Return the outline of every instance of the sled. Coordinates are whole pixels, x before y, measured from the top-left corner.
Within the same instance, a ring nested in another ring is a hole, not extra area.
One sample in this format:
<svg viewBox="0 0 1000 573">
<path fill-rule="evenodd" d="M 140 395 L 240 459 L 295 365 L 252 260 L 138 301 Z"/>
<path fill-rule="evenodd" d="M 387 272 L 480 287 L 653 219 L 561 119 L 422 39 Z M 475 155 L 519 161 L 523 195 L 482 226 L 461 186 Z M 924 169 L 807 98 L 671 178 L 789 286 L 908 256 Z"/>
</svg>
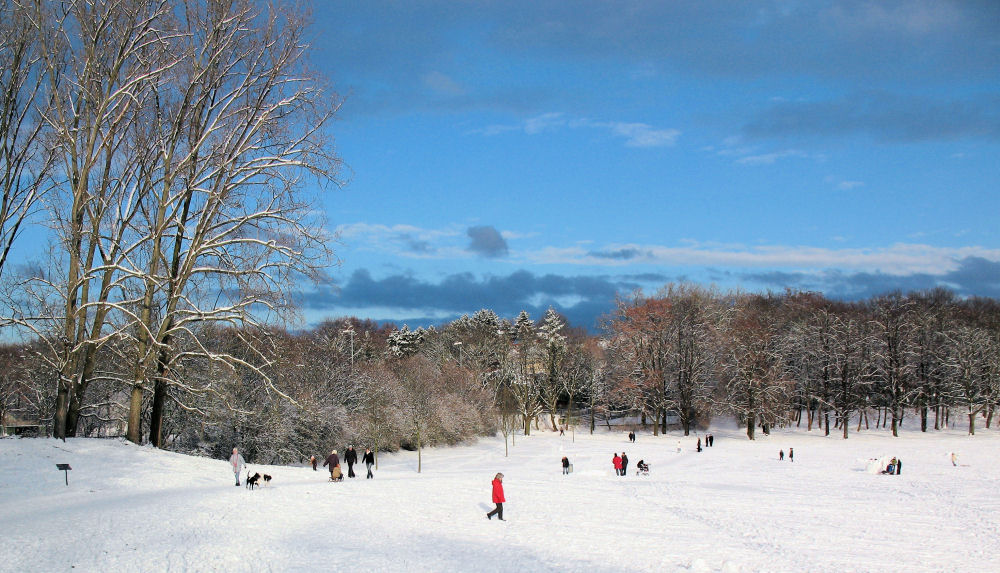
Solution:
<svg viewBox="0 0 1000 573">
<path fill-rule="evenodd" d="M 334 467 L 334 468 L 331 472 L 331 476 L 330 481 L 343 481 L 343 475 L 339 465 Z"/>
</svg>

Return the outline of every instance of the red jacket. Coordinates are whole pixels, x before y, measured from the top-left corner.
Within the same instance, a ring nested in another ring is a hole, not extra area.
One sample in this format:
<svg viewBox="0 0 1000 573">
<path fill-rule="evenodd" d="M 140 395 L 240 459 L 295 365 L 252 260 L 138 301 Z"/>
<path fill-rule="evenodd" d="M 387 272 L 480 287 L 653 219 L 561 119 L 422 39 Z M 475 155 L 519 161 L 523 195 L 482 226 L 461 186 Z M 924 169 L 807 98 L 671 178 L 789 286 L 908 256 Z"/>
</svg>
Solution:
<svg viewBox="0 0 1000 573">
<path fill-rule="evenodd" d="M 492 499 L 493 503 L 501 503 L 505 502 L 505 500 L 502 483 L 500 479 L 495 478 L 492 482 L 493 491 L 492 492 Z"/>
<path fill-rule="evenodd" d="M 615 469 L 621 469 L 622 465 L 622 460 L 619 456 L 615 455 L 613 459 L 613 465 Z"/>
</svg>

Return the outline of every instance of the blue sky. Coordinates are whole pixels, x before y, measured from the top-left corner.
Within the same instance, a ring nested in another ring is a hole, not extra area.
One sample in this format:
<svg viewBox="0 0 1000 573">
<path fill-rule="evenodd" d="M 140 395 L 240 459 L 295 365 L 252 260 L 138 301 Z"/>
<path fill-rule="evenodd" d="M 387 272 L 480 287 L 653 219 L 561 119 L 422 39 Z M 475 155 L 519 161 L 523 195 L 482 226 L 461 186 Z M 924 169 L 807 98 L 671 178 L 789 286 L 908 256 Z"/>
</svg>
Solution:
<svg viewBox="0 0 1000 573">
<path fill-rule="evenodd" d="M 330 270 L 334 283 L 303 292 L 307 320 L 350 315 L 416 325 L 440 322 L 487 307 L 508 318 L 525 308 L 536 319 L 552 304 L 579 326 L 593 327 L 595 318 L 612 307 L 614 294 L 682 280 L 748 290 L 814 289 L 835 298 L 862 298 L 890 290 L 947 286 L 963 295 L 1000 296 L 1000 242 L 996 222 L 1000 204 L 1000 3 L 994 1 L 764 2 L 608 2 L 604 1 L 416 2 L 316 2 L 312 61 L 345 99 L 333 132 L 349 184 L 324 196 L 330 227 L 339 234 L 340 267 Z"/>
</svg>

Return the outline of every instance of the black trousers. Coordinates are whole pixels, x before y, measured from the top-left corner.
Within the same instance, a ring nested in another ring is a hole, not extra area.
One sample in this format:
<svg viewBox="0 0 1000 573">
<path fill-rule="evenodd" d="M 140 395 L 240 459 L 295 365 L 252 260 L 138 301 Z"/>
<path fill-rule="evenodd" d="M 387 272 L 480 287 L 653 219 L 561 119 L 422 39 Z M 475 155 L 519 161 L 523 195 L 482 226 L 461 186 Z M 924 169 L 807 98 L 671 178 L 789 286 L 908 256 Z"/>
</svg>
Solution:
<svg viewBox="0 0 1000 573">
<path fill-rule="evenodd" d="M 488 513 L 486 514 L 490 519 L 494 515 L 498 515 L 499 519 L 503 519 L 503 503 L 496 503 L 496 508 Z"/>
<path fill-rule="evenodd" d="M 356 476 L 353 470 L 353 463 L 348 463 L 349 470 L 348 473 L 348 477 L 352 478 Z"/>
<path fill-rule="evenodd" d="M 623 464 L 622 466 L 621 473 L 620 475 L 624 476 L 627 475 L 627 464 Z"/>
</svg>

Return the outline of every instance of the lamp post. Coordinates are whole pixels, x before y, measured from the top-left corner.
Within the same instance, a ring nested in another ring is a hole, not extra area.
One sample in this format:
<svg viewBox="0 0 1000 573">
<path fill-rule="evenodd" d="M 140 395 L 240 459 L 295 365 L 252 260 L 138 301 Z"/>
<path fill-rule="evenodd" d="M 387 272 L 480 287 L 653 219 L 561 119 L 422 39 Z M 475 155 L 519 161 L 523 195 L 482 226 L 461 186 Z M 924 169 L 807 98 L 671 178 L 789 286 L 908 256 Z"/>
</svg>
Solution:
<svg viewBox="0 0 1000 573">
<path fill-rule="evenodd" d="M 355 332 L 352 328 L 348 328 L 342 332 L 350 336 L 350 348 L 351 354 L 350 359 L 352 370 L 354 365 L 354 338 Z"/>
<path fill-rule="evenodd" d="M 463 343 L 460 341 L 456 341 L 458 342 L 453 343 L 453 346 L 457 347 L 458 351 L 458 361 L 460 365 L 462 361 L 462 347 Z"/>
</svg>

